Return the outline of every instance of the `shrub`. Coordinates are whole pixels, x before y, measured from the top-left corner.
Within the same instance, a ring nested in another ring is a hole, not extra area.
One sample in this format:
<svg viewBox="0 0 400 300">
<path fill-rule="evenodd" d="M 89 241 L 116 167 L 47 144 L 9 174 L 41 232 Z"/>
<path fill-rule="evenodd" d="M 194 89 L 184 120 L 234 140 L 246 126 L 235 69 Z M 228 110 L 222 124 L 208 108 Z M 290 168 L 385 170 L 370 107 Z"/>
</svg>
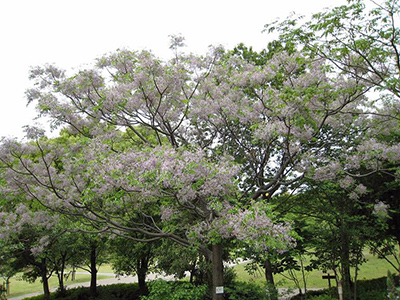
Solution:
<svg viewBox="0 0 400 300">
<path fill-rule="evenodd" d="M 387 299 L 386 277 L 382 277 L 382 278 L 367 280 L 358 281 L 357 284 L 357 298 L 362 300 L 364 299 L 385 300 Z"/>
<path fill-rule="evenodd" d="M 267 295 L 267 289 L 257 284 L 249 282 L 233 282 L 232 285 L 225 288 L 225 299 L 230 300 L 240 300 L 244 299 L 249 300 L 268 300 L 269 298 Z"/>
<path fill-rule="evenodd" d="M 387 300 L 387 291 L 386 276 L 381 278 L 366 280 L 357 281 L 357 300 L 367 300 L 371 299 L 378 300 Z M 299 300 L 303 299 L 312 300 L 326 300 L 337 299 L 337 292 L 336 288 L 332 288 L 330 293 L 328 289 L 316 291 L 309 291 L 304 295 L 297 295 L 291 298 L 293 300 Z"/>
<path fill-rule="evenodd" d="M 337 299 L 337 297 L 335 298 L 331 298 L 331 294 L 328 289 L 323 289 L 325 290 L 310 290 L 305 293 L 306 294 L 299 295 L 301 294 L 296 295 L 291 298 L 292 300 L 313 299 L 317 299 L 321 300 L 325 298 L 330 300 L 331 299 Z"/>
<path fill-rule="evenodd" d="M 212 298 L 207 293 L 207 285 L 201 285 L 197 286 L 186 282 L 167 282 L 162 280 L 158 280 L 149 283 L 149 290 L 150 292 L 148 296 L 142 296 L 141 300 L 202 300 Z M 242 282 L 238 282 L 234 281 L 224 288 L 225 300 L 269 300 L 266 290 L 264 287 L 254 283 Z"/>
<path fill-rule="evenodd" d="M 317 296 L 316 296 L 312 298 L 308 298 L 310 299 L 317 300 L 335 300 L 338 298 L 325 294 Z"/>
<path fill-rule="evenodd" d="M 63 297 L 58 297 L 57 293 L 51 293 L 51 300 L 140 300 L 201 300 L 212 299 L 208 293 L 206 285 L 195 285 L 187 282 L 175 281 L 170 281 L 157 280 L 148 283 L 149 291 L 149 295 L 140 297 L 139 292 L 138 284 L 117 284 L 98 287 L 98 296 L 94 298 L 90 296 L 90 292 L 89 288 L 83 287 L 79 288 L 69 289 Z M 225 287 L 225 300 L 265 300 L 269 299 L 266 288 L 258 284 L 246 282 L 240 282 L 234 281 Z M 25 300 L 42 300 L 44 296 L 40 295 Z"/>
<path fill-rule="evenodd" d="M 201 285 L 197 286 L 187 282 L 169 282 L 162 280 L 158 280 L 149 282 L 149 296 L 142 296 L 140 300 L 185 300 L 189 299 L 194 300 L 203 300 L 206 295 L 207 288 L 205 285 Z"/>
<path fill-rule="evenodd" d="M 228 268 L 224 268 L 223 279 L 223 281 L 225 286 L 230 286 L 234 285 L 237 280 L 237 275 L 236 270 L 232 267 L 226 267 Z"/>
<path fill-rule="evenodd" d="M 67 290 L 65 295 L 62 296 L 56 293 L 52 293 L 50 299 L 53 300 L 136 300 L 140 299 L 139 296 L 139 289 L 138 284 L 134 283 L 135 284 L 116 284 L 104 286 L 97 286 L 98 296 L 94 298 L 90 296 L 90 289 L 86 287 L 81 287 Z M 29 298 L 24 299 L 26 300 L 42 300 L 44 295 L 40 295 Z"/>
<path fill-rule="evenodd" d="M 387 284 L 387 289 L 388 299 L 393 300 L 395 300 L 400 299 L 400 281 L 399 277 L 392 274 L 390 273 L 392 272 L 388 271 Z"/>
</svg>

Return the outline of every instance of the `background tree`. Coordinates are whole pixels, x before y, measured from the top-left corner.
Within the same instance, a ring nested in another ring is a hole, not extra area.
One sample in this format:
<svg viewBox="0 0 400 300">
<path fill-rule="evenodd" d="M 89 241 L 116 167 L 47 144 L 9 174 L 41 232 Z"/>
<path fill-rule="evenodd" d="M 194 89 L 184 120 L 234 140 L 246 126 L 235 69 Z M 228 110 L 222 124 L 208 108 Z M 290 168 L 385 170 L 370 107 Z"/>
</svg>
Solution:
<svg viewBox="0 0 400 300">
<path fill-rule="evenodd" d="M 348 5 L 339 6 L 313 15 L 311 19 L 305 22 L 300 21 L 302 17 L 290 17 L 285 21 L 266 25 L 266 31 L 277 31 L 282 42 L 302 48 L 313 56 L 321 57 L 329 61 L 337 71 L 363 84 L 369 88 L 387 92 L 393 96 L 399 99 L 399 80 L 398 75 L 400 71 L 399 30 L 398 26 L 400 5 L 396 1 L 390 0 L 369 3 L 359 0 L 350 0 Z"/>
<path fill-rule="evenodd" d="M 349 116 L 368 116 L 366 123 L 357 129 L 358 134 L 346 140 L 354 144 L 333 155 L 326 157 L 326 165 L 317 170 L 316 176 L 324 180 L 342 180 L 350 175 L 354 181 L 348 180 L 353 185 L 345 187 L 351 190 L 350 197 L 359 198 L 361 190 L 371 191 L 370 199 L 366 205 L 372 204 L 371 198 L 378 195 L 373 187 L 374 182 L 380 181 L 383 191 L 398 180 L 399 153 L 398 149 L 399 101 L 399 76 L 400 72 L 399 55 L 399 6 L 397 1 L 370 2 L 358 1 L 348 1 L 348 4 L 313 15 L 311 19 L 303 21 L 302 17 L 290 16 L 284 21 L 266 25 L 266 30 L 270 32 L 275 31 L 279 32 L 279 40 L 285 47 L 289 47 L 306 52 L 309 57 L 324 59 L 331 71 L 356 83 L 360 92 L 366 93 L 369 99 L 361 110 L 357 111 L 346 108 L 340 112 Z M 393 199 L 385 203 L 392 214 L 398 214 L 397 202 Z M 392 227 L 396 221 L 390 220 Z M 368 198 L 364 195 L 364 201 Z M 398 232 L 398 228 L 393 231 Z"/>
<path fill-rule="evenodd" d="M 289 205 L 287 209 L 306 222 L 306 227 L 303 229 L 309 232 L 309 245 L 313 260 L 312 265 L 326 272 L 332 270 L 336 276 L 337 280 L 341 280 L 343 287 L 344 297 L 350 299 L 351 291 L 352 286 L 356 292 L 355 283 L 357 279 L 357 275 L 358 267 L 364 262 L 363 251 L 367 244 L 373 237 L 376 226 L 375 222 L 371 218 L 371 211 L 366 210 L 362 203 L 348 197 L 348 192 L 338 184 L 330 182 L 309 182 L 309 187 L 295 199 L 293 203 Z M 354 278 L 349 274 L 354 267 Z"/>
<path fill-rule="evenodd" d="M 64 230 L 57 226 L 58 219 L 44 211 L 37 210 L 32 211 L 22 203 L 15 207 L 15 212 L 2 212 L 0 216 L 1 227 L 1 235 L 6 251 L 8 257 L 14 257 L 11 265 L 14 270 L 24 272 L 24 278 L 30 281 L 34 281 L 39 277 L 43 284 L 44 299 L 50 299 L 50 294 L 48 280 L 54 272 L 57 267 L 60 271 L 61 264 L 52 264 L 50 260 L 56 255 L 60 255 L 56 251 L 58 239 L 62 234 Z"/>
<path fill-rule="evenodd" d="M 207 262 L 203 255 L 199 253 L 195 246 L 193 247 L 184 247 L 165 239 L 160 246 L 156 249 L 157 257 L 157 269 L 168 275 L 174 275 L 175 278 L 181 279 L 187 277 L 187 273 L 189 273 L 189 282 L 195 284 L 207 284 L 207 273 L 210 268 L 207 264 Z"/>
<path fill-rule="evenodd" d="M 100 266 L 108 260 L 109 248 L 107 235 L 103 234 L 97 234 L 87 233 L 94 229 L 92 228 L 87 228 L 82 231 L 78 231 L 76 225 L 71 227 L 70 228 L 75 239 L 73 245 L 75 249 L 75 254 L 71 263 L 73 267 L 73 273 L 77 269 L 81 269 L 87 272 L 91 275 L 90 284 L 90 294 L 94 296 L 98 295 L 97 288 L 97 274 Z"/>
<path fill-rule="evenodd" d="M 110 256 L 114 272 L 119 276 L 126 275 L 137 275 L 139 285 L 140 293 L 144 295 L 148 294 L 148 289 L 146 283 L 146 277 L 151 269 L 154 268 L 156 256 L 157 246 L 154 244 L 160 242 L 155 242 L 147 243 L 128 240 L 126 238 L 116 237 L 111 240 L 111 256 Z"/>
</svg>

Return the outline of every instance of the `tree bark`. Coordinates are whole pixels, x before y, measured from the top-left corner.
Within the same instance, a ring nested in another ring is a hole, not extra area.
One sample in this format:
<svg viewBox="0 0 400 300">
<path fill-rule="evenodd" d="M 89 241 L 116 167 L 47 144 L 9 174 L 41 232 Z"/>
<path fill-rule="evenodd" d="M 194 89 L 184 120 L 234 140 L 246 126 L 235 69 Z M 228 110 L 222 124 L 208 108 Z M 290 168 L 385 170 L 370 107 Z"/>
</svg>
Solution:
<svg viewBox="0 0 400 300">
<path fill-rule="evenodd" d="M 46 300 L 50 300 L 50 293 L 48 281 L 48 280 L 46 275 L 43 276 L 42 274 L 43 287 L 44 295 L 43 299 Z"/>
<path fill-rule="evenodd" d="M 350 264 L 349 242 L 349 237 L 347 233 L 345 232 L 347 228 L 342 228 L 341 233 L 341 258 L 340 256 L 341 264 L 341 272 L 342 282 L 343 296 L 343 300 L 350 300 L 351 298 L 351 285 Z"/>
<path fill-rule="evenodd" d="M 301 268 L 302 277 L 304 288 L 304 293 L 307 293 L 307 282 L 305 272 L 304 264 L 302 256 L 300 256 L 300 260 Z"/>
<path fill-rule="evenodd" d="M 50 292 L 47 274 L 47 270 L 46 263 L 45 259 L 42 259 L 42 261 L 40 264 L 41 280 L 42 278 L 43 290 L 44 295 L 43 299 L 45 300 L 49 300 L 50 298 Z"/>
<path fill-rule="evenodd" d="M 67 255 L 67 253 L 65 252 L 61 254 L 60 263 L 61 266 L 57 269 L 57 277 L 58 275 L 60 293 L 63 295 L 66 291 L 64 281 L 64 274 L 66 261 Z"/>
<path fill-rule="evenodd" d="M 223 261 L 222 256 L 223 248 L 222 244 L 213 244 L 212 247 L 212 289 L 213 287 L 212 296 L 213 294 L 212 299 L 215 300 L 223 300 L 224 298 L 224 294 L 217 294 L 217 287 L 223 287 Z"/>
<path fill-rule="evenodd" d="M 148 270 L 148 255 L 150 254 L 146 253 L 148 254 L 142 254 L 142 257 L 139 258 L 137 262 L 137 274 L 139 287 L 139 291 L 141 295 L 146 295 L 148 294 L 148 290 L 146 282 L 146 277 Z"/>
<path fill-rule="evenodd" d="M 265 276 L 266 280 L 269 285 L 268 287 L 270 290 L 270 299 L 272 300 L 276 300 L 277 298 L 277 294 L 275 285 L 274 280 L 272 269 L 272 265 L 271 261 L 267 258 L 264 263 Z"/>
<path fill-rule="evenodd" d="M 90 295 L 93 296 L 97 296 L 98 293 L 97 290 L 97 245 L 93 244 L 92 246 L 91 244 L 90 263 L 90 271 L 91 275 L 90 288 Z"/>
<path fill-rule="evenodd" d="M 274 281 L 272 269 L 272 264 L 270 260 L 268 259 L 266 259 L 264 264 L 265 272 L 265 277 L 267 282 L 272 285 L 275 286 Z"/>
</svg>

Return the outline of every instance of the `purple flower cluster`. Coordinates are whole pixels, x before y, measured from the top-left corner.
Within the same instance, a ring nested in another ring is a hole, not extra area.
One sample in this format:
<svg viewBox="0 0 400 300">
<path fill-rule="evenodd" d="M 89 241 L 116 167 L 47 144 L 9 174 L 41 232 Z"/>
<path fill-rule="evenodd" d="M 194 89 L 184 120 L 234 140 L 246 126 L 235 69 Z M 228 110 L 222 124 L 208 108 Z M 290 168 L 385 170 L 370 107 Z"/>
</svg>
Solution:
<svg viewBox="0 0 400 300">
<path fill-rule="evenodd" d="M 262 207 L 261 203 L 254 203 L 249 209 L 239 208 L 229 203 L 225 202 L 220 205 L 220 209 L 217 213 L 217 217 L 210 222 L 204 221 L 196 225 L 189 231 L 188 235 L 195 239 L 207 242 L 214 238 L 229 239 L 236 239 L 243 242 L 248 246 L 252 247 L 256 251 L 264 251 L 270 248 L 283 251 L 289 247 L 295 246 L 295 240 L 291 235 L 291 228 L 290 224 L 278 223 L 274 223 L 268 215 L 267 209 Z"/>
</svg>

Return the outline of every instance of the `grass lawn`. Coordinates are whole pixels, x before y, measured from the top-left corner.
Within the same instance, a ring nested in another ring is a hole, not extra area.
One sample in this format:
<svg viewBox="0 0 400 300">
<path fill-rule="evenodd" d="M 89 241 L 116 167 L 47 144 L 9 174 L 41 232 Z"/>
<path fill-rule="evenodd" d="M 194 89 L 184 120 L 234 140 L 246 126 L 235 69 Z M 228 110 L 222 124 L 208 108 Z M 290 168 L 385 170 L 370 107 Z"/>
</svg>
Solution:
<svg viewBox="0 0 400 300">
<path fill-rule="evenodd" d="M 41 281 L 37 280 L 33 283 L 29 283 L 22 280 L 20 276 L 16 276 L 10 279 L 11 284 L 10 285 L 10 292 L 9 298 L 19 296 L 26 294 L 38 292 L 43 292 L 43 287 Z M 65 282 L 66 286 L 73 284 L 89 282 L 90 280 L 90 274 L 76 274 L 74 281 L 69 280 Z M 49 281 L 50 289 L 58 287 L 58 280 L 56 276 L 52 276 Z M 98 275 L 97 278 L 98 280 L 108 278 L 111 276 Z"/>
<path fill-rule="evenodd" d="M 387 276 L 387 271 L 395 272 L 394 268 L 387 262 L 372 255 L 367 250 L 364 254 L 367 261 L 360 266 L 360 270 L 358 272 L 358 280 L 377 278 Z M 328 279 L 322 279 L 323 271 L 314 270 L 313 272 L 307 272 L 306 275 L 307 288 L 328 288 Z M 239 265 L 234 267 L 238 275 L 238 279 L 244 281 L 253 281 L 263 283 L 265 282 L 265 277 L 262 269 L 261 269 L 253 275 L 248 274 L 243 265 Z M 294 282 L 284 277 L 289 274 L 285 271 L 284 275 L 280 274 L 274 275 L 275 282 L 278 287 L 284 287 L 295 288 Z M 295 272 L 295 274 L 301 283 L 301 272 Z M 331 284 L 335 286 L 335 281 L 331 279 Z M 333 275 L 333 271 L 329 273 Z M 354 277 L 354 272 L 352 274 Z"/>
<path fill-rule="evenodd" d="M 38 292 L 42 292 L 43 290 L 42 284 L 39 279 L 33 283 L 29 283 L 21 279 L 22 274 L 20 274 L 10 279 L 11 284 L 10 285 L 10 293 L 9 297 L 13 297 L 20 296 L 26 294 Z M 90 280 L 90 274 L 76 274 L 74 281 L 68 280 L 64 283 L 67 285 L 89 282 Z M 105 264 L 99 267 L 99 273 L 114 273 L 114 272 L 110 264 Z M 54 274 L 49 281 L 50 289 L 58 287 L 58 279 Z M 109 278 L 115 276 L 98 275 L 97 280 Z M 85 271 L 77 268 L 77 272 L 83 272 Z M 72 270 L 67 269 L 67 272 Z"/>
<path fill-rule="evenodd" d="M 112 266 L 111 264 L 103 264 L 99 267 L 99 271 L 97 272 L 102 273 L 114 273 L 114 269 L 113 271 Z"/>
</svg>

